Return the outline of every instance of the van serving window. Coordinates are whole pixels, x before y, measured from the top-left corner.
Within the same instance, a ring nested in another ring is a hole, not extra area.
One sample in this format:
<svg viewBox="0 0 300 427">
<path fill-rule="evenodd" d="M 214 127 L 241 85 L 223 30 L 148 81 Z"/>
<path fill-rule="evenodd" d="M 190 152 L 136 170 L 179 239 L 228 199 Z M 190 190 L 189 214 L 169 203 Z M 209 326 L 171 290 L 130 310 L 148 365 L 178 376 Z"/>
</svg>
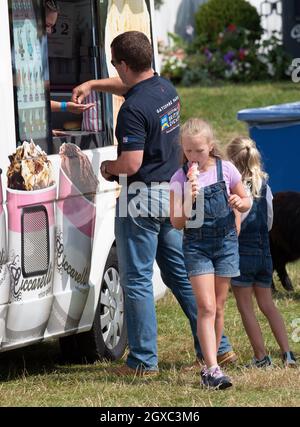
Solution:
<svg viewBox="0 0 300 427">
<path fill-rule="evenodd" d="M 93 0 L 76 1 L 72 0 L 58 1 L 59 13 L 57 21 L 52 33 L 48 35 L 48 46 L 50 77 L 51 99 L 57 101 L 65 101 L 70 100 L 73 88 L 81 83 L 91 79 L 100 78 L 101 74 L 97 19 L 97 3 Z M 66 136 L 54 137 L 54 151 L 57 153 L 62 142 L 72 142 L 84 149 L 99 147 L 108 144 L 105 130 L 104 105 L 104 98 L 102 94 L 93 93 L 85 101 L 86 103 L 95 102 L 95 107 L 80 115 L 73 114 L 69 112 L 58 112 L 52 113 L 52 128 L 65 132 Z"/>
</svg>

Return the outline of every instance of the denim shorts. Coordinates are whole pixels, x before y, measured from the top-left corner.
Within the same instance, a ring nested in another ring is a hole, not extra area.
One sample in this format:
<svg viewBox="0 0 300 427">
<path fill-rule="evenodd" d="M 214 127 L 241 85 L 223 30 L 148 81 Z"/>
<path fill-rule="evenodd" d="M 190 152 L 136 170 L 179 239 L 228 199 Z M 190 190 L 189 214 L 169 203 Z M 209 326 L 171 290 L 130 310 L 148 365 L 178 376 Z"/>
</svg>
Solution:
<svg viewBox="0 0 300 427">
<path fill-rule="evenodd" d="M 272 259 L 270 254 L 258 253 L 257 255 L 251 254 L 247 255 L 243 254 L 240 254 L 240 268 L 241 274 L 239 277 L 235 277 L 231 282 L 232 286 L 247 287 L 252 287 L 254 284 L 259 287 L 264 288 L 271 288 L 273 270 Z"/>
<path fill-rule="evenodd" d="M 215 235 L 201 228 L 199 229 L 192 229 L 185 230 L 183 241 L 183 250 L 187 272 L 189 277 L 208 274 L 213 274 L 222 277 L 234 277 L 240 275 L 239 266 L 238 241 L 237 233 L 235 229 L 232 229 L 223 233 L 224 234 L 216 232 Z"/>
</svg>

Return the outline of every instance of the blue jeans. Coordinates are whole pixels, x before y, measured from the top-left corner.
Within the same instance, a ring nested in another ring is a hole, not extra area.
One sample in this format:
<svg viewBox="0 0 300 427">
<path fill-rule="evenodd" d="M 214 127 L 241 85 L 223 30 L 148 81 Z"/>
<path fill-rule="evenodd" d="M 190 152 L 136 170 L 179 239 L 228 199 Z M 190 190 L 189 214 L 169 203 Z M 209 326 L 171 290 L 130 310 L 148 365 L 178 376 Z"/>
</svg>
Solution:
<svg viewBox="0 0 300 427">
<path fill-rule="evenodd" d="M 162 278 L 166 286 L 170 288 L 189 320 L 194 340 L 194 344 L 197 357 L 202 357 L 201 349 L 197 337 L 197 307 L 192 288 L 187 276 L 182 251 L 182 233 L 172 227 L 169 218 L 147 218 L 143 217 L 133 218 L 129 216 L 123 217 L 116 216 L 115 223 L 115 229 L 121 284 L 124 290 L 125 298 L 125 310 L 128 334 L 129 350 L 127 365 L 135 369 L 139 366 L 149 370 L 156 370 L 158 366 L 157 345 L 157 328 L 155 307 L 152 282 L 153 266 L 155 258 L 160 269 Z M 218 354 L 222 354 L 232 349 L 227 337 L 223 334 Z"/>
</svg>

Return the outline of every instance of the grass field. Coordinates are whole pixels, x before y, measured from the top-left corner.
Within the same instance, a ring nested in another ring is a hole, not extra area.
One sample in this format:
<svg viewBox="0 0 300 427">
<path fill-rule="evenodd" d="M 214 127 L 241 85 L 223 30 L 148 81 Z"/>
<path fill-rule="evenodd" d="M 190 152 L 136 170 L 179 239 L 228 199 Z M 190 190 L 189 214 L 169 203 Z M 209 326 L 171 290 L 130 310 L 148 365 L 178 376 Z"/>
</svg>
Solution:
<svg viewBox="0 0 300 427">
<path fill-rule="evenodd" d="M 234 387 L 225 391 L 213 392 L 199 389 L 199 372 L 185 372 L 184 367 L 195 360 L 191 336 L 187 321 L 171 294 L 157 303 L 159 341 L 160 376 L 152 379 L 129 379 L 119 378 L 110 372 L 112 364 L 99 362 L 93 365 L 65 365 L 59 362 L 59 350 L 57 341 L 39 344 L 20 350 L 11 351 L 0 355 L 0 406 L 140 406 L 144 407 L 177 406 L 198 407 L 221 406 L 300 406 L 300 369 L 288 370 L 282 368 L 278 348 L 263 316 L 259 315 L 267 347 L 275 363 L 275 368 L 268 370 L 248 370 L 242 367 L 253 356 L 231 293 L 229 296 L 225 314 L 226 331 L 239 358 L 239 364 L 228 371 L 234 382 Z M 228 86 L 217 88 L 200 88 L 179 89 L 183 102 L 182 112 L 184 118 L 193 115 L 202 116 L 212 121 L 218 131 L 219 138 L 224 141 L 231 137 L 235 132 L 246 131 L 244 125 L 236 121 L 235 116 L 237 111 L 242 108 L 299 100 L 299 89 L 296 85 L 281 83 L 237 86 Z M 296 291 L 288 295 L 276 281 L 278 292 L 273 297 L 285 320 L 292 348 L 299 357 L 300 353 L 300 262 L 287 266 Z M 299 318 L 298 329 L 291 323 Z"/>
<path fill-rule="evenodd" d="M 198 88 L 194 87 L 188 88 L 179 88 L 179 92 L 182 104 L 181 116 L 183 121 L 192 116 L 201 117 L 211 122 L 216 131 L 217 136 L 221 143 L 227 143 L 235 135 L 248 133 L 247 127 L 244 122 L 238 121 L 236 117 L 238 111 L 247 108 L 253 108 L 276 104 L 291 102 L 295 102 L 300 100 L 300 85 L 287 82 L 271 83 L 259 83 L 244 85 L 225 85 L 218 87 L 210 87 Z"/>
<path fill-rule="evenodd" d="M 234 387 L 225 391 L 215 392 L 199 389 L 199 372 L 185 372 L 184 367 L 195 360 L 191 336 L 187 321 L 172 295 L 169 295 L 157 304 L 159 336 L 158 342 L 161 374 L 154 379 L 123 379 L 111 374 L 112 364 L 99 362 L 93 365 L 64 365 L 59 362 L 59 349 L 56 341 L 32 346 L 22 350 L 11 351 L 0 355 L 0 406 L 82 406 L 86 407 L 111 406 L 122 407 L 126 406 L 157 407 L 163 406 L 174 407 L 178 406 L 197 407 L 222 406 L 291 406 L 295 407 L 300 405 L 300 369 L 282 369 L 278 348 L 263 317 L 259 315 L 267 346 L 276 367 L 271 370 L 248 370 L 242 367 L 253 356 L 231 293 L 226 306 L 226 331 L 239 357 L 239 364 L 228 371 L 234 381 Z M 293 320 L 300 317 L 300 263 L 288 266 L 293 283 L 297 285 L 296 292 L 290 295 L 286 294 L 277 282 L 279 291 L 275 297 L 276 304 L 285 319 L 292 347 L 300 355 L 300 319 L 297 330 L 291 326 Z M 292 341 L 293 332 L 299 340 L 298 344 Z"/>
</svg>

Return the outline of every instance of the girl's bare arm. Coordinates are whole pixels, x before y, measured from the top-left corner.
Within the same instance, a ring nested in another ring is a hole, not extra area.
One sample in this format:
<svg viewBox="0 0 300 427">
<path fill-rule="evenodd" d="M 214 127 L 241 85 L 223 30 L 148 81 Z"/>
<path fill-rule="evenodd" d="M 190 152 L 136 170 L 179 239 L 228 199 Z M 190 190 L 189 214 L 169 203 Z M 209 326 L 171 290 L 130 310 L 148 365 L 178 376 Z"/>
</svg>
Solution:
<svg viewBox="0 0 300 427">
<path fill-rule="evenodd" d="M 232 189 L 232 193 L 229 198 L 229 204 L 232 208 L 237 210 L 240 212 L 245 212 L 249 210 L 251 206 L 251 201 L 249 197 L 247 195 L 244 186 L 241 181 Z"/>
</svg>

